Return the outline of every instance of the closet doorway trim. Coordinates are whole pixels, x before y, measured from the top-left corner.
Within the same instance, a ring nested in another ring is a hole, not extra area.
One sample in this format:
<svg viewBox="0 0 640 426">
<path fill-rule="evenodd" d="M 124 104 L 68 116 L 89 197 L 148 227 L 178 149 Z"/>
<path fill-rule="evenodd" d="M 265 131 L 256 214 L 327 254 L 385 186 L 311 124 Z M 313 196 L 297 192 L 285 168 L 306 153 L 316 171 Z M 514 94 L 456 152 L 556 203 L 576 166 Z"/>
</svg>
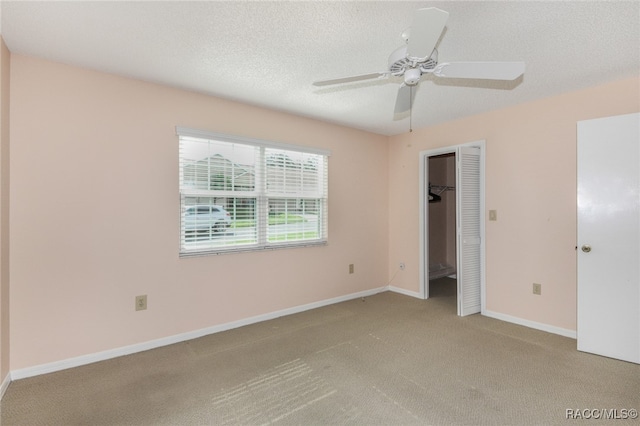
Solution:
<svg viewBox="0 0 640 426">
<path fill-rule="evenodd" d="M 427 194 L 429 181 L 428 170 L 428 161 L 429 157 L 452 153 L 456 155 L 456 188 L 458 184 L 458 170 L 461 147 L 476 147 L 480 149 L 480 234 L 481 241 L 480 246 L 480 263 L 481 267 L 480 276 L 481 308 L 480 314 L 484 314 L 486 307 L 486 272 L 485 239 L 485 140 L 481 140 L 463 144 L 422 151 L 419 154 L 419 234 L 420 244 L 419 297 L 423 299 L 428 298 L 428 262 L 426 258 L 428 251 L 428 223 Z M 456 229 L 459 236 L 459 226 L 458 219 L 461 207 L 460 203 L 456 203 Z"/>
</svg>

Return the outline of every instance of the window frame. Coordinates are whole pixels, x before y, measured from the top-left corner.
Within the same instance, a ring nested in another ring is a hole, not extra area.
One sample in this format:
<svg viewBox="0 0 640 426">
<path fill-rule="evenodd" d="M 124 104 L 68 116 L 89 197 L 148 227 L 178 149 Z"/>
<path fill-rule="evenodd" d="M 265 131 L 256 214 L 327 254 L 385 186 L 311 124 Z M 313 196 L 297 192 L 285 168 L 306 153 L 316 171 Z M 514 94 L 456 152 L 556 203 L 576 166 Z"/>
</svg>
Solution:
<svg viewBox="0 0 640 426">
<path fill-rule="evenodd" d="M 259 160 L 262 164 L 256 166 L 256 186 L 251 193 L 255 195 L 256 243 L 234 247 L 233 245 L 211 246 L 199 248 L 187 248 L 184 227 L 185 198 L 200 195 L 203 191 L 195 189 L 189 190 L 183 186 L 182 168 L 183 164 L 182 152 L 178 152 L 179 172 L 179 208 L 180 212 L 179 231 L 179 257 L 187 257 L 270 250 L 284 248 L 295 248 L 317 246 L 322 246 L 328 244 L 328 207 L 329 203 L 328 188 L 329 175 L 328 162 L 331 154 L 329 150 L 311 147 L 206 131 L 184 127 L 176 126 L 176 134 L 178 138 L 178 147 L 181 147 L 181 137 L 201 139 L 207 141 L 244 145 L 259 148 Z M 301 193 L 291 195 L 285 198 L 271 195 L 264 182 L 267 178 L 266 153 L 268 149 L 287 151 L 298 154 L 309 154 L 323 156 L 322 167 L 320 197 L 309 197 L 304 194 L 304 187 Z M 267 236 L 269 226 L 269 200 L 283 200 L 287 202 L 294 199 L 301 200 L 307 199 L 320 200 L 321 204 L 318 220 L 321 221 L 318 230 L 320 236 L 316 239 L 306 239 L 269 242 Z M 235 192 L 240 198 L 245 198 L 249 193 L 242 191 L 228 191 L 230 195 Z M 210 193 L 215 190 L 206 190 Z"/>
</svg>

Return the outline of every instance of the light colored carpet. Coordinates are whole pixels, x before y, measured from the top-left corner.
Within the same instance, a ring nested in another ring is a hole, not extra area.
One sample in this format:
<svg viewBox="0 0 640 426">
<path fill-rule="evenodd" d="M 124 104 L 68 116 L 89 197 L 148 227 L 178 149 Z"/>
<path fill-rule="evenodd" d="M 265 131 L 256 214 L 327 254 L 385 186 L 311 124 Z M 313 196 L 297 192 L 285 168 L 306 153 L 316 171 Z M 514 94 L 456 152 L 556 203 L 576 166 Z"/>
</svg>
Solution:
<svg viewBox="0 0 640 426">
<path fill-rule="evenodd" d="M 526 424 L 576 424 L 579 420 L 566 420 L 566 410 L 615 409 L 621 415 L 625 409 L 640 409 L 640 366 L 576 351 L 574 340 L 475 315 L 463 318 L 455 316 L 455 281 L 444 278 L 432 284 L 430 300 L 424 301 L 388 292 L 277 319 L 162 348 L 11 383 L 1 405 L 2 425 L 121 425 L 287 424 L 295 425 Z M 614 424 L 636 424 L 637 420 L 615 420 Z M 602 424 L 603 420 L 590 420 L 587 424 Z"/>
</svg>

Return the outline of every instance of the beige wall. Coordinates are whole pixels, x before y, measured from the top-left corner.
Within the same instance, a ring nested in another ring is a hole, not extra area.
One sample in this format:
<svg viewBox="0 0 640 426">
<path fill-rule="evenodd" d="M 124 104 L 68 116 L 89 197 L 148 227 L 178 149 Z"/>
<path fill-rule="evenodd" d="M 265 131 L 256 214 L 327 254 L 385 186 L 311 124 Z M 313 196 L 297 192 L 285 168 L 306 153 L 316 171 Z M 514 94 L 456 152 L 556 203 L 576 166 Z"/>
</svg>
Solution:
<svg viewBox="0 0 640 426">
<path fill-rule="evenodd" d="M 394 279 L 395 286 L 411 291 L 419 291 L 419 251 L 418 160 L 420 151 L 486 139 L 486 208 L 498 210 L 498 222 L 486 222 L 486 308 L 490 311 L 569 330 L 576 330 L 576 121 L 640 111 L 640 81 L 637 77 L 459 120 L 397 136 L 390 139 L 389 156 L 389 242 L 390 246 L 389 265 L 391 272 L 400 261 L 406 262 L 406 270 Z M 542 296 L 533 296 L 531 286 L 534 282 L 542 284 Z"/>
<path fill-rule="evenodd" d="M 10 124 L 9 116 L 10 106 L 10 54 L 2 38 L 0 38 L 0 384 L 6 378 L 10 370 L 10 285 L 9 246 L 10 242 L 9 233 L 9 176 L 10 170 L 9 166 Z"/>
<path fill-rule="evenodd" d="M 196 330 L 387 285 L 388 233 L 387 138 L 368 133 L 197 94 L 13 54 L 11 64 L 11 370 L 20 369 Z M 328 246 L 179 259 L 178 141 L 173 128 L 177 125 L 332 150 L 329 166 L 329 242 Z M 134 296 L 148 294 L 148 311 L 134 312 Z M 355 274 L 348 275 L 349 263 L 355 263 Z"/>
<path fill-rule="evenodd" d="M 6 118 L 8 51 L 2 50 L 2 211 L 10 207 L 11 224 L 2 213 L 2 299 L 0 316 L 8 314 L 6 273 L 11 266 L 10 369 L 16 370 L 179 334 L 386 285 L 402 260 L 408 267 L 394 277 L 393 286 L 417 292 L 419 265 L 418 212 L 418 161 L 419 151 L 486 139 L 486 208 L 498 210 L 498 222 L 487 222 L 487 310 L 575 331 L 576 121 L 639 111 L 639 78 L 635 78 L 435 126 L 390 138 L 193 93 L 12 54 L 11 59 L 11 168 L 9 172 Z M 178 259 L 178 174 L 176 125 L 330 149 L 330 244 L 324 247 Z M 2 319 L 2 374 L 7 374 L 7 321 Z M 134 312 L 134 296 L 148 293 L 149 310 Z M 542 297 L 531 295 L 531 282 L 543 283 Z M 6 262 L 6 225 L 10 231 L 10 262 Z M 349 276 L 347 264 L 354 263 L 356 273 Z M 10 180 L 10 206 L 5 202 Z"/>
</svg>

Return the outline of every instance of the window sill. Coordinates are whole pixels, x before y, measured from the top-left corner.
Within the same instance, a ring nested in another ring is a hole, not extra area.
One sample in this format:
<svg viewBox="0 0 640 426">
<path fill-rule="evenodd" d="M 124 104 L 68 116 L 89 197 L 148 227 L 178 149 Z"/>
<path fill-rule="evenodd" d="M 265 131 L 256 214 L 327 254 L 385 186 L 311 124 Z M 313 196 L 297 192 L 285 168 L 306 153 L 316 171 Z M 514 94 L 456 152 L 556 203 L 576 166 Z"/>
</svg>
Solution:
<svg viewBox="0 0 640 426">
<path fill-rule="evenodd" d="M 207 256 L 216 255 L 223 255 L 241 253 L 270 251 L 284 249 L 326 246 L 329 242 L 326 240 L 322 240 L 318 241 L 308 241 L 292 243 L 288 243 L 272 244 L 264 246 L 247 246 L 239 248 L 229 249 L 214 249 L 200 250 L 180 251 L 179 256 L 181 258 L 186 258 Z"/>
</svg>

